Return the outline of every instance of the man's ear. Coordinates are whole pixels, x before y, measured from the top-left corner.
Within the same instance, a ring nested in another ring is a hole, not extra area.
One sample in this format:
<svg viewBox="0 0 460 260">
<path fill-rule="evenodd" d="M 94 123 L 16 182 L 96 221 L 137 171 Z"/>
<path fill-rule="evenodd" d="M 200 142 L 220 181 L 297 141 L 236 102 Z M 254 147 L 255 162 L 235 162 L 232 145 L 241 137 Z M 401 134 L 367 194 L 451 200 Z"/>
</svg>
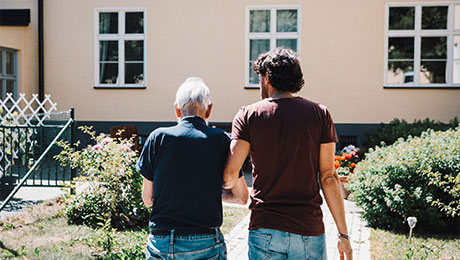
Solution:
<svg viewBox="0 0 460 260">
<path fill-rule="evenodd" d="M 177 103 L 174 103 L 175 113 L 176 113 L 176 117 L 180 119 L 182 116 L 181 117 L 181 112 L 179 107 Z"/>
<path fill-rule="evenodd" d="M 206 112 L 205 118 L 208 119 L 210 116 L 213 106 L 213 105 L 211 102 L 208 106 L 208 108 Z"/>
</svg>

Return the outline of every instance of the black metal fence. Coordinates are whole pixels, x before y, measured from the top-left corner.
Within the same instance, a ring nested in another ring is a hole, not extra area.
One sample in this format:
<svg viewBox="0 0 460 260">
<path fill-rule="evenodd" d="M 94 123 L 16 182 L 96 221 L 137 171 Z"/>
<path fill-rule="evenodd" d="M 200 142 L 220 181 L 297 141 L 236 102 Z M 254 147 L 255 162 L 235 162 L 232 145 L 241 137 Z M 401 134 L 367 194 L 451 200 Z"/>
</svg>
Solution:
<svg viewBox="0 0 460 260">
<path fill-rule="evenodd" d="M 26 126 L 0 125 L 0 205 L 7 204 L 5 200 L 10 199 L 21 186 L 33 186 L 60 187 L 70 183 L 77 173 L 69 167 L 62 167 L 59 162 L 54 159 L 54 156 L 60 153 L 62 149 L 56 145 L 56 141 L 62 140 L 75 143 L 75 122 L 73 118 L 73 110 L 55 113 L 46 120 L 39 126 Z"/>
</svg>

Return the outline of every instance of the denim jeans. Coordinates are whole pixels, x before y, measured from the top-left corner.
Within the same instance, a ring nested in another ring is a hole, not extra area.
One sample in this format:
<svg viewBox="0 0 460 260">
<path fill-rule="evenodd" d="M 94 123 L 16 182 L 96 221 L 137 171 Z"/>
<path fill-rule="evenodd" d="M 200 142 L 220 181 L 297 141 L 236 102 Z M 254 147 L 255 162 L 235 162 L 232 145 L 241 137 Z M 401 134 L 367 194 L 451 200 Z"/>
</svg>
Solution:
<svg viewBox="0 0 460 260">
<path fill-rule="evenodd" d="M 226 246 L 223 235 L 220 231 L 216 231 L 216 234 L 193 235 L 179 236 L 174 236 L 174 230 L 172 230 L 171 235 L 154 235 L 150 234 L 148 237 L 146 249 L 146 259 L 181 260 L 197 259 L 204 260 L 226 260 L 227 258 Z"/>
<path fill-rule="evenodd" d="M 305 236 L 273 229 L 261 228 L 259 229 L 249 231 L 249 236 L 248 241 L 249 247 L 249 251 L 248 255 L 250 260 L 262 260 L 269 259 L 273 260 L 284 259 L 296 259 L 327 260 L 325 236 L 324 234 L 319 236 Z"/>
</svg>

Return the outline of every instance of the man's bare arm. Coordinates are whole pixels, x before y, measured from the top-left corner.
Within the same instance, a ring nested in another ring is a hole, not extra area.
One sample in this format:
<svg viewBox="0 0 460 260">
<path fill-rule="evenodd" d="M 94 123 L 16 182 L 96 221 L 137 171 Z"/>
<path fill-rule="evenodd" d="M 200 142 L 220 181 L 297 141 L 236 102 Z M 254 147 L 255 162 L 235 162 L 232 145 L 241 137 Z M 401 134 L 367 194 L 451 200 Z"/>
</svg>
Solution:
<svg viewBox="0 0 460 260">
<path fill-rule="evenodd" d="M 249 153 L 250 148 L 250 144 L 246 141 L 241 139 L 231 140 L 230 147 L 230 151 L 228 156 L 226 165 L 223 176 L 223 185 L 224 189 L 230 190 L 237 184 L 238 180 L 239 172 L 245 160 Z"/>
<path fill-rule="evenodd" d="M 153 204 L 153 182 L 145 178 L 143 178 L 143 179 L 142 198 L 145 206 L 147 207 L 151 207 Z"/>
<path fill-rule="evenodd" d="M 336 224 L 339 233 L 348 235 L 348 233 L 345 216 L 344 205 L 339 178 L 335 170 L 334 163 L 334 159 L 335 143 L 326 143 L 320 145 L 320 180 L 326 202 Z M 342 260 L 345 253 L 347 259 L 352 259 L 352 248 L 349 240 L 344 238 L 339 238 L 338 247 L 339 252 Z"/>
<path fill-rule="evenodd" d="M 247 202 L 249 197 L 249 194 L 246 182 L 244 178 L 244 176 L 243 176 L 238 179 L 238 180 L 235 186 L 230 190 L 224 190 L 223 193 L 222 198 L 224 202 L 233 203 L 244 205 L 246 205 Z"/>
</svg>

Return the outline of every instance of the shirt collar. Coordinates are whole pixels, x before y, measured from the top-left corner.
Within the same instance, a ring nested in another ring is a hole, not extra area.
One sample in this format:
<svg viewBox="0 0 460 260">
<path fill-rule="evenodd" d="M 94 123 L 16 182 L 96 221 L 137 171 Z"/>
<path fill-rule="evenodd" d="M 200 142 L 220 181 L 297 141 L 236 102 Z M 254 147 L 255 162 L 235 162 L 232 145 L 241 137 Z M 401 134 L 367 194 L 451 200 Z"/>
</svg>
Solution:
<svg viewBox="0 0 460 260">
<path fill-rule="evenodd" d="M 182 118 L 181 118 L 179 122 L 180 123 L 198 123 L 206 125 L 206 121 L 200 117 L 196 116 L 186 116 Z"/>
</svg>

